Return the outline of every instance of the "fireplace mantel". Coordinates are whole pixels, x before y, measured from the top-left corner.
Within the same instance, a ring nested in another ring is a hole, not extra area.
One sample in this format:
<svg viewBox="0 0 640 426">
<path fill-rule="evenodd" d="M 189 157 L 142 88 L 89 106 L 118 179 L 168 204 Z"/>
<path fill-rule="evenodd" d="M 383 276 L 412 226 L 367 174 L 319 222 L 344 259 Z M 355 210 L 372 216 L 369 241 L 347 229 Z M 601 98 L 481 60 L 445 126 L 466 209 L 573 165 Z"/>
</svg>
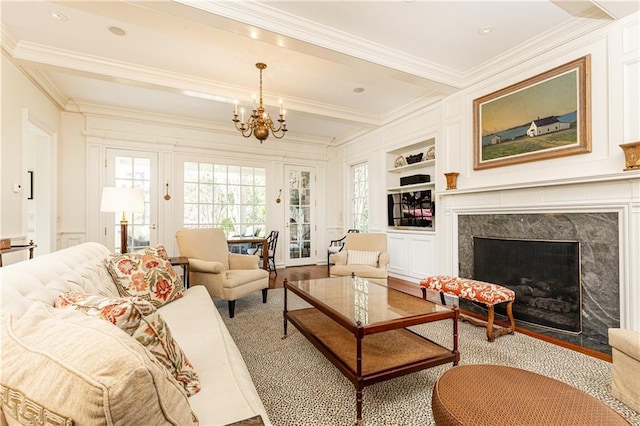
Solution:
<svg viewBox="0 0 640 426">
<path fill-rule="evenodd" d="M 624 172 L 595 176 L 587 176 L 559 179 L 529 182 L 524 182 L 495 185 L 484 187 L 461 188 L 453 190 L 438 191 L 436 195 L 442 197 L 474 193 L 478 193 L 538 188 L 573 185 L 594 184 L 618 181 L 628 181 L 640 184 L 640 171 L 634 171 L 630 172 Z"/>
<path fill-rule="evenodd" d="M 437 192 L 438 212 L 438 219 L 443 226 L 439 226 L 438 245 L 443 255 L 439 257 L 439 269 L 444 273 L 458 275 L 459 249 L 458 218 L 462 215 L 519 214 L 592 213 L 608 212 L 617 214 L 619 226 L 619 268 L 620 326 L 640 331 L 640 311 L 631 308 L 640 306 L 640 253 L 640 172 L 622 172 L 609 175 L 526 183 L 505 184 L 482 188 L 464 188 Z"/>
</svg>

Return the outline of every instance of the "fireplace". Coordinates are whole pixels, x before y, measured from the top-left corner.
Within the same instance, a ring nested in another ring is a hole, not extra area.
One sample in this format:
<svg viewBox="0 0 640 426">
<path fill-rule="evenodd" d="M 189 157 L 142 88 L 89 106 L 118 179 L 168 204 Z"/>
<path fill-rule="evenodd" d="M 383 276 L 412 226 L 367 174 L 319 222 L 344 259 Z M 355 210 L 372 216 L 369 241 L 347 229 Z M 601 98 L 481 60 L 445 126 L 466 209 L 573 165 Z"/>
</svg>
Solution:
<svg viewBox="0 0 640 426">
<path fill-rule="evenodd" d="M 474 270 L 473 279 L 502 285 L 514 291 L 517 295 L 513 305 L 514 318 L 530 325 L 548 328 L 560 332 L 578 334 L 582 332 L 582 310 L 580 268 L 580 245 L 578 241 L 554 241 L 523 239 L 512 239 L 481 237 L 473 237 Z M 496 311 L 504 315 L 504 307 L 498 304 Z"/>
<path fill-rule="evenodd" d="M 619 215 L 614 212 L 564 212 L 562 213 L 536 213 L 506 214 L 500 213 L 462 214 L 457 216 L 458 242 L 458 276 L 475 279 L 474 238 L 483 237 L 489 239 L 514 240 L 536 240 L 566 242 L 572 242 L 579 257 L 579 275 L 581 306 L 581 325 L 576 332 L 545 324 L 538 324 L 516 317 L 516 326 L 606 354 L 612 353 L 608 341 L 608 328 L 620 326 L 620 304 Z M 462 309 L 486 315 L 486 310 L 461 299 L 460 304 Z M 510 261 L 517 266 L 518 260 Z M 520 277 L 528 278 L 526 273 Z M 506 320 L 497 315 L 498 319 Z"/>
</svg>

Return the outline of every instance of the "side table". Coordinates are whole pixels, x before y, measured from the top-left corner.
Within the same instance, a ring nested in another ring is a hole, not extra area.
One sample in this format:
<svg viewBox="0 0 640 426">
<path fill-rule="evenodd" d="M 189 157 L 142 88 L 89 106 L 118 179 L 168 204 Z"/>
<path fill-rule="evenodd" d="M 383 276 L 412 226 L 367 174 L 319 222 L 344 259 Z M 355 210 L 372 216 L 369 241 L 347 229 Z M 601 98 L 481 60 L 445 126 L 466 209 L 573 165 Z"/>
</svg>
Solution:
<svg viewBox="0 0 640 426">
<path fill-rule="evenodd" d="M 187 257 L 183 256 L 176 257 L 169 257 L 169 261 L 172 266 L 181 266 L 183 269 L 183 282 L 185 289 L 189 287 L 189 261 Z"/>
</svg>

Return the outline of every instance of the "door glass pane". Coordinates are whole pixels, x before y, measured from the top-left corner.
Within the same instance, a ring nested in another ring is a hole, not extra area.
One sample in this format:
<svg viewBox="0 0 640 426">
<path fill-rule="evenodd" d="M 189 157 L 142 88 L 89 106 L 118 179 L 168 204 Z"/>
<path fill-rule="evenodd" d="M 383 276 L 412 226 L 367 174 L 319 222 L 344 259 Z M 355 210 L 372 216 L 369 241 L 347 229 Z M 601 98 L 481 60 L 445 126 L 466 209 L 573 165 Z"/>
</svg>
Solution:
<svg viewBox="0 0 640 426">
<path fill-rule="evenodd" d="M 289 255 L 290 259 L 311 258 L 311 227 L 310 223 L 311 219 L 310 208 L 311 201 L 309 184 L 311 180 L 311 176 L 310 172 L 300 171 L 290 171 L 289 178 L 289 196 L 290 230 Z"/>
<path fill-rule="evenodd" d="M 127 236 L 127 247 L 128 251 L 134 251 L 140 248 L 148 247 L 150 243 L 151 209 L 151 160 L 148 158 L 142 158 L 126 156 L 116 156 L 114 160 L 115 164 L 115 177 L 114 182 L 116 187 L 131 188 L 135 188 L 142 189 L 144 193 L 144 210 L 135 214 L 131 212 L 124 212 L 128 221 Z M 121 251 L 120 223 L 121 219 L 121 214 L 116 214 L 114 226 L 115 246 L 116 251 Z"/>
</svg>

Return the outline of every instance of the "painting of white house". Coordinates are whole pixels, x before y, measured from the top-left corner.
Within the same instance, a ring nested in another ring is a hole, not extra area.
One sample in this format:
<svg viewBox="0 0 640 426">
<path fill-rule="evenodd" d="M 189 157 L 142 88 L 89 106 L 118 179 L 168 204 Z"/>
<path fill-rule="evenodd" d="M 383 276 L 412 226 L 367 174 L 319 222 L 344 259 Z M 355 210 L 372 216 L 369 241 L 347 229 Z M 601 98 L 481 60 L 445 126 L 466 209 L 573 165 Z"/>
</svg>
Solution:
<svg viewBox="0 0 640 426">
<path fill-rule="evenodd" d="M 579 60 L 507 88 L 474 101 L 474 117 L 476 146 L 474 148 L 476 155 L 475 168 L 480 169 L 585 152 L 590 150 L 589 132 L 586 127 L 586 98 L 589 87 L 586 81 L 585 67 L 588 66 L 588 56 Z"/>
</svg>

